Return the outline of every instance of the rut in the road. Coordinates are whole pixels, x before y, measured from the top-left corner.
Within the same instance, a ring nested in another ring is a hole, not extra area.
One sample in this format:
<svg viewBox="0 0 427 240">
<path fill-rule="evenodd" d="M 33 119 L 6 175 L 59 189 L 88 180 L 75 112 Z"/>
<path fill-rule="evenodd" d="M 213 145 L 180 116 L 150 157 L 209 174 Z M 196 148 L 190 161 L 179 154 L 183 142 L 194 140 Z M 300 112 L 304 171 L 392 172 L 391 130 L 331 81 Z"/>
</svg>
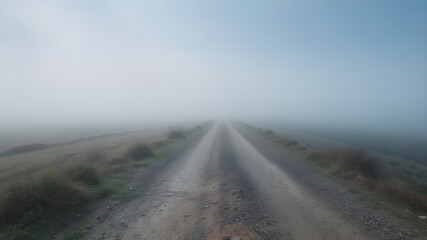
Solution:
<svg viewBox="0 0 427 240">
<path fill-rule="evenodd" d="M 217 228 L 208 230 L 207 239 L 222 239 L 222 237 L 229 236 L 233 239 L 266 239 L 288 239 L 289 236 L 281 234 L 278 227 L 274 226 L 273 221 L 266 211 L 260 207 L 254 193 L 254 189 L 251 182 L 240 168 L 236 164 L 236 156 L 234 150 L 231 146 L 230 137 L 227 132 L 225 127 L 222 123 L 218 132 L 216 141 L 217 151 L 220 153 L 217 160 L 211 162 L 205 173 L 209 182 L 215 182 L 219 185 L 216 192 L 213 197 L 217 200 L 214 200 L 215 206 L 212 210 L 213 214 L 217 216 L 215 219 Z"/>
<path fill-rule="evenodd" d="M 230 139 L 224 124 L 216 124 L 205 136 L 189 153 L 182 156 L 173 163 L 168 169 L 158 176 L 157 182 L 141 207 L 147 210 L 135 223 L 129 225 L 129 229 L 124 234 L 122 239 L 197 239 L 216 240 L 228 236 L 232 238 L 240 238 L 248 240 L 275 239 L 285 239 L 279 233 L 279 228 L 273 226 L 272 221 L 268 216 L 267 212 L 262 210 L 253 196 L 250 182 L 236 164 L 234 149 L 230 148 Z"/>
</svg>

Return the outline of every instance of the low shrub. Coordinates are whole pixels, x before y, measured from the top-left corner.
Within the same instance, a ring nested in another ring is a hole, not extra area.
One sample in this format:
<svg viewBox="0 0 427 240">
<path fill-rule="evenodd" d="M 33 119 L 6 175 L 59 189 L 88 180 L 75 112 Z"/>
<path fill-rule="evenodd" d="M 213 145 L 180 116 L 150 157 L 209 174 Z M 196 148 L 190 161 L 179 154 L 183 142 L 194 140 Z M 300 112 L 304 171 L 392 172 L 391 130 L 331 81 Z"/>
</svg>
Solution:
<svg viewBox="0 0 427 240">
<path fill-rule="evenodd" d="M 262 132 L 264 135 L 271 136 L 275 135 L 275 133 L 271 130 L 265 129 L 267 130 L 262 130 Z"/>
<path fill-rule="evenodd" d="M 284 138 L 276 135 L 271 130 L 256 129 L 259 133 L 278 145 L 286 147 L 292 151 L 302 153 L 305 158 L 321 167 L 337 174 L 342 178 L 352 179 L 358 182 L 362 186 L 369 190 L 377 193 L 403 205 L 415 210 L 427 213 L 427 196 L 423 195 L 427 193 L 427 185 L 421 180 L 414 181 L 412 177 L 425 175 L 413 165 L 409 168 L 404 168 L 403 163 L 396 160 L 386 162 L 367 154 L 364 150 L 358 149 L 338 149 L 316 150 L 303 146 L 299 145 L 297 141 Z"/>
<path fill-rule="evenodd" d="M 298 145 L 294 145 L 296 146 L 292 146 L 291 149 L 295 151 L 298 151 L 303 152 L 308 150 L 306 147 Z"/>
<path fill-rule="evenodd" d="M 85 203 L 90 199 L 90 195 L 89 190 L 82 185 L 71 180 L 59 172 L 55 170 L 37 178 L 17 183 L 10 186 L 0 200 L 0 222 L 5 223 L 12 223 L 20 219 L 25 215 L 32 212 L 36 212 L 42 209 L 54 209 L 58 210 L 71 208 L 78 205 Z"/>
<path fill-rule="evenodd" d="M 389 198 L 403 203 L 407 205 L 413 209 L 416 210 L 427 212 L 427 197 L 424 196 L 418 193 L 402 181 L 395 179 L 387 181 L 377 181 L 375 185 L 376 189 L 383 194 Z"/>
<path fill-rule="evenodd" d="M 290 147 L 297 146 L 299 145 L 297 141 L 289 141 L 286 143 L 286 147 Z"/>
<path fill-rule="evenodd" d="M 382 170 L 382 166 L 379 160 L 373 157 L 367 155 L 365 151 L 357 149 L 331 149 L 329 150 L 321 150 L 313 151 L 308 155 L 308 159 L 314 162 L 323 167 L 333 168 L 339 172 L 343 174 L 347 174 L 349 172 L 354 172 L 358 174 L 362 174 L 363 176 L 375 179 L 379 178 Z"/>
<path fill-rule="evenodd" d="M 127 153 L 127 157 L 134 160 L 141 160 L 153 157 L 154 155 L 153 151 L 152 150 L 148 145 L 144 144 L 139 144 L 129 149 Z"/>
<path fill-rule="evenodd" d="M 88 185 L 92 185 L 99 184 L 101 180 L 96 170 L 93 166 L 86 164 L 80 164 L 70 167 L 65 170 L 66 176 L 68 176 L 71 180 L 81 182 Z"/>
<path fill-rule="evenodd" d="M 171 139 L 181 139 L 185 137 L 186 136 L 186 132 L 183 130 L 170 130 L 168 134 L 168 138 Z"/>
</svg>

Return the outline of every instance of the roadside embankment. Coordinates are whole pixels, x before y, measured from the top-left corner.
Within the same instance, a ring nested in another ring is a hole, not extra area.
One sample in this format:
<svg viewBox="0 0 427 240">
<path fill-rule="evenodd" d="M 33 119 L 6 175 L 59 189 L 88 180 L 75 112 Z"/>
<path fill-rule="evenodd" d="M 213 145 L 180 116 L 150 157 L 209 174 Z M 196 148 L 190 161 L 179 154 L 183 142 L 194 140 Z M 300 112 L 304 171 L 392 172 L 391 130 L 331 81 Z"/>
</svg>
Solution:
<svg viewBox="0 0 427 240">
<path fill-rule="evenodd" d="M 408 160 L 402 159 L 390 158 L 384 159 L 368 151 L 361 149 L 340 147 L 327 149 L 315 149 L 267 129 L 260 129 L 240 122 L 239 125 L 261 136 L 268 141 L 272 142 L 282 150 L 300 160 L 313 166 L 320 172 L 344 186 L 351 194 L 367 203 L 373 208 L 385 210 L 401 219 L 403 219 L 423 231 L 427 223 L 423 216 L 427 216 L 427 193 L 426 189 L 427 179 L 427 167 Z"/>
<path fill-rule="evenodd" d="M 190 127 L 173 129 L 164 129 L 152 130 L 136 133 L 121 134 L 80 142 L 74 142 L 57 147 L 0 158 L 1 164 L 0 177 L 2 181 L 0 188 L 0 221 L 2 226 L 0 236 L 6 239 L 50 239 L 76 219 L 82 209 L 88 209 L 89 203 L 108 197 L 125 200 L 137 196 L 143 192 L 143 183 L 139 186 L 128 189 L 127 185 L 132 181 L 134 175 L 140 170 L 163 158 L 169 153 L 180 146 L 186 139 L 209 127 L 208 124 L 200 125 L 195 124 Z M 85 233 L 82 228 L 70 228 L 70 230 L 58 235 L 60 239 L 71 239 Z M 171 138 L 170 132 L 179 132 L 179 137 Z"/>
</svg>

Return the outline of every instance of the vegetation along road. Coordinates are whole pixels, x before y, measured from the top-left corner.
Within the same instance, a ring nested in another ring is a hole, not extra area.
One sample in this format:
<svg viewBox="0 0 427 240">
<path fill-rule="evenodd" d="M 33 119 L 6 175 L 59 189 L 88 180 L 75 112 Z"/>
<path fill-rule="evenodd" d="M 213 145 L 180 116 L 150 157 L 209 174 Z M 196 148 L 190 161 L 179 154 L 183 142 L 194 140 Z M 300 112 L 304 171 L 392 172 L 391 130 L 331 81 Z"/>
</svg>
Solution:
<svg viewBox="0 0 427 240">
<path fill-rule="evenodd" d="M 94 222 L 83 239 L 267 239 L 401 239 L 418 237 L 402 234 L 410 232 L 407 226 L 398 220 L 379 211 L 375 210 L 356 200 L 340 186 L 320 174 L 308 165 L 289 156 L 245 125 L 237 123 L 219 122 L 197 140 L 191 142 L 188 147 L 174 155 L 172 160 L 159 169 L 150 186 L 144 195 L 117 207 L 111 206 L 108 211 L 94 217 Z"/>
</svg>

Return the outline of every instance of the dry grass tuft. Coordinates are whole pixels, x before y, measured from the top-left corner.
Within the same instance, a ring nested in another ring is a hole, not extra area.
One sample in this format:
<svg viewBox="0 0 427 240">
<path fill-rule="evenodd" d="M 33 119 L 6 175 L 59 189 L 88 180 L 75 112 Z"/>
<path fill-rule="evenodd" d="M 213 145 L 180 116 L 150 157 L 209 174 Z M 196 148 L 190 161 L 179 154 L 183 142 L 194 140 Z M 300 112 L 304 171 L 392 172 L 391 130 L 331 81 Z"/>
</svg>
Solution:
<svg viewBox="0 0 427 240">
<path fill-rule="evenodd" d="M 292 145 L 291 150 L 299 152 L 304 152 L 308 150 L 306 147 L 298 145 L 294 146 L 293 147 Z"/>
<path fill-rule="evenodd" d="M 129 149 L 127 153 L 127 157 L 134 160 L 139 161 L 137 160 L 142 160 L 153 157 L 154 156 L 154 152 L 152 150 L 148 145 L 144 144 L 138 144 Z"/>
<path fill-rule="evenodd" d="M 285 143 L 286 145 L 286 147 L 290 147 L 297 146 L 299 145 L 297 141 L 289 141 Z"/>
<path fill-rule="evenodd" d="M 275 134 L 272 130 L 266 129 L 265 130 L 263 129 L 258 130 L 263 134 L 269 136 L 274 136 Z"/>
<path fill-rule="evenodd" d="M 83 183 L 87 185 L 92 185 L 99 184 L 101 181 L 97 171 L 94 166 L 87 164 L 81 163 L 79 164 L 65 169 L 65 173 L 67 177 L 74 181 L 82 182 Z"/>
<path fill-rule="evenodd" d="M 320 166 L 326 168 L 334 169 L 338 173 L 346 176 L 350 172 L 364 176 L 373 179 L 379 179 L 382 174 L 382 165 L 379 160 L 375 158 L 368 155 L 364 150 L 356 149 L 331 149 L 329 150 L 314 150 L 308 155 L 307 159 L 311 160 Z"/>
<path fill-rule="evenodd" d="M 377 181 L 374 186 L 379 192 L 391 199 L 395 201 L 398 201 L 405 204 L 415 210 L 424 211 L 422 212 L 427 212 L 427 197 L 416 192 L 409 186 L 402 181 L 397 179 L 392 179 L 387 181 Z"/>
<path fill-rule="evenodd" d="M 175 130 L 170 130 L 168 134 L 168 138 L 171 139 L 181 139 L 185 137 L 186 135 L 186 131 L 182 130 L 174 129 Z"/>
<path fill-rule="evenodd" d="M 11 223 L 23 217 L 26 213 L 36 211 L 40 209 L 58 209 L 56 210 L 71 208 L 87 202 L 90 198 L 89 190 L 81 184 L 71 180 L 56 170 L 53 170 L 48 173 L 37 178 L 13 184 L 8 188 L 0 200 L 0 222 L 5 223 Z"/>
<path fill-rule="evenodd" d="M 337 149 L 317 150 L 302 146 L 298 142 L 276 135 L 272 130 L 254 129 L 259 133 L 273 142 L 288 149 L 293 152 L 298 154 L 322 168 L 326 169 L 340 177 L 355 181 L 360 185 L 371 191 L 409 208 L 419 211 L 427 213 L 427 196 L 422 194 L 427 188 L 427 184 L 424 184 L 420 176 L 425 172 L 413 166 L 410 168 L 404 166 L 404 162 L 395 160 L 387 163 L 366 153 L 366 151 L 359 149 Z"/>
</svg>

